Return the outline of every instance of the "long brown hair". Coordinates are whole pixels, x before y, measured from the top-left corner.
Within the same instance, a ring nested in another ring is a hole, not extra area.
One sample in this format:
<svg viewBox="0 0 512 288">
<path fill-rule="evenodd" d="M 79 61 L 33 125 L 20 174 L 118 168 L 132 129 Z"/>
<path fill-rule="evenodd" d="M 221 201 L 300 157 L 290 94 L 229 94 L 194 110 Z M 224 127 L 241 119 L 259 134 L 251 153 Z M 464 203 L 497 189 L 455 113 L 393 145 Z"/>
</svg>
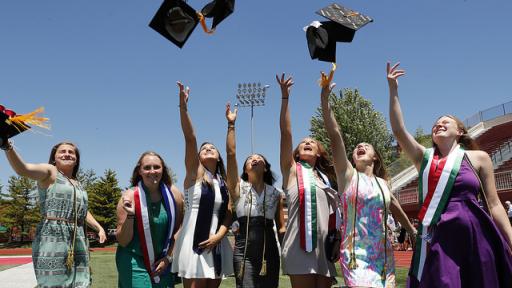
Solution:
<svg viewBox="0 0 512 288">
<path fill-rule="evenodd" d="M 271 165 L 263 155 L 259 154 L 253 154 L 249 156 L 248 156 L 244 162 L 244 164 L 242 174 L 240 178 L 245 181 L 248 181 L 248 174 L 246 168 L 247 161 L 248 161 L 251 156 L 255 155 L 259 155 L 264 160 L 265 166 L 265 171 L 263 175 L 263 182 L 271 186 L 275 183 L 276 180 L 274 174 L 271 169 Z"/>
<path fill-rule="evenodd" d="M 75 165 L 73 169 L 72 176 L 73 179 L 76 179 L 80 164 L 80 153 L 78 148 L 74 143 L 68 142 L 60 142 L 52 147 L 48 163 L 55 166 L 56 165 L 55 160 L 55 155 L 58 149 L 61 145 L 69 145 L 73 147 L 75 151 L 76 161 L 75 160 Z"/>
<path fill-rule="evenodd" d="M 224 181 L 226 178 L 226 172 L 224 163 L 219 151 L 216 146 L 212 143 L 208 142 L 203 142 L 200 146 L 199 152 L 197 153 L 200 153 L 202 147 L 207 144 L 213 145 L 217 151 L 218 155 L 217 165 L 216 166 L 215 171 L 208 171 L 215 175 L 216 174 L 220 174 L 221 177 Z M 203 181 L 205 181 L 210 185 L 209 181 L 207 180 L 203 177 Z M 206 167 L 202 167 L 206 170 L 207 170 Z"/>
<path fill-rule="evenodd" d="M 162 157 L 157 153 L 152 151 L 147 151 L 142 154 L 138 160 L 136 165 L 133 170 L 132 175 L 130 182 L 133 187 L 137 186 L 139 182 L 142 178 L 139 171 L 141 166 L 142 159 L 146 156 L 154 156 L 158 157 L 161 162 L 163 168 L 161 181 L 169 187 L 173 186 L 172 185 L 172 179 L 170 175 L 170 172 Z"/>
<path fill-rule="evenodd" d="M 456 122 L 457 126 L 458 129 L 463 132 L 461 136 L 459 137 L 458 142 L 461 146 L 463 148 L 467 150 L 479 150 L 479 147 L 475 140 L 469 135 L 467 130 L 464 124 L 461 120 L 454 116 L 449 114 L 441 116 L 435 121 L 437 122 L 440 118 L 445 117 L 451 118 L 452 119 Z M 432 137 L 432 141 L 433 147 L 438 148 L 436 144 L 434 142 Z"/>
<path fill-rule="evenodd" d="M 331 186 L 334 190 L 337 190 L 337 184 L 335 170 L 332 162 L 330 159 L 329 155 L 326 150 L 323 146 L 317 139 L 311 138 L 315 140 L 318 148 L 318 153 L 319 155 L 316 160 L 314 168 L 325 174 L 328 178 Z M 300 143 L 293 151 L 293 157 L 296 162 L 300 161 L 299 150 Z"/>
<path fill-rule="evenodd" d="M 386 167 L 381 154 L 376 148 L 372 145 L 375 155 L 377 159 L 372 163 L 374 163 L 373 172 L 374 175 L 387 181 L 389 176 L 388 175 Z"/>
</svg>

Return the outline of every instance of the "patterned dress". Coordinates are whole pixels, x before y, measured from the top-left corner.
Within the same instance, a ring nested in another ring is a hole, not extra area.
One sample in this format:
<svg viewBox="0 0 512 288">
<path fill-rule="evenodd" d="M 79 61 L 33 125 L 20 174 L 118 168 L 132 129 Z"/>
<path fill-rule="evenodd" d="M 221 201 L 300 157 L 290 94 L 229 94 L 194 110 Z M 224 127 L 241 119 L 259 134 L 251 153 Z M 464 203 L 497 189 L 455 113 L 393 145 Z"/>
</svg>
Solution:
<svg viewBox="0 0 512 288">
<path fill-rule="evenodd" d="M 340 261 L 342 269 L 344 280 L 347 286 L 382 287 L 395 287 L 395 272 L 393 252 L 391 244 L 385 236 L 384 225 L 383 221 L 384 215 L 384 204 L 381 191 L 375 177 L 369 177 L 362 173 L 355 172 L 348 189 L 342 195 L 343 224 L 342 233 L 341 258 Z M 389 213 L 390 194 L 385 181 L 378 177 L 379 184 L 383 191 L 386 198 L 386 204 Z M 355 251 L 357 269 L 349 269 L 350 255 L 354 247 Z M 384 265 L 385 253 L 386 255 L 386 281 L 382 281 L 381 275 Z M 355 233 L 355 246 L 353 246 L 354 216 L 356 214 Z M 357 190 L 357 207 L 355 208 Z"/>
<path fill-rule="evenodd" d="M 37 225 L 36 236 L 32 245 L 32 255 L 38 287 L 89 287 L 91 283 L 89 265 L 88 243 L 84 233 L 84 228 L 88 201 L 87 194 L 80 184 L 76 185 L 76 198 L 78 221 L 78 225 L 74 253 L 74 266 L 69 271 L 66 265 L 67 253 L 72 244 L 74 225 L 74 213 L 73 209 L 74 189 L 66 177 L 59 173 L 54 184 L 45 189 L 38 188 L 41 207 L 42 221 Z M 62 219 L 60 220 L 49 220 L 51 219 Z"/>
</svg>

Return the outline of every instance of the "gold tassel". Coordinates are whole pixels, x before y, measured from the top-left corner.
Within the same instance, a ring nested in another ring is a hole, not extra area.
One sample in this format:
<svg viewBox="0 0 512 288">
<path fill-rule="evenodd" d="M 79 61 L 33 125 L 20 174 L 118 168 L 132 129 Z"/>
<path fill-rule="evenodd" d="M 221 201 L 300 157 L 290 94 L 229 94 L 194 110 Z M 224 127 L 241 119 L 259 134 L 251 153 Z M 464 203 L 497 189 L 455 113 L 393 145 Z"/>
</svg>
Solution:
<svg viewBox="0 0 512 288">
<path fill-rule="evenodd" d="M 319 79 L 319 83 L 322 88 L 329 86 L 332 80 L 334 75 L 334 71 L 335 71 L 337 67 L 335 63 L 330 63 L 333 64 L 328 77 L 324 72 L 321 72 L 321 79 Z"/>
<path fill-rule="evenodd" d="M 204 17 L 202 13 L 198 12 L 197 11 L 197 15 L 200 23 L 202 27 L 204 32 L 208 34 L 213 34 L 215 31 L 215 29 L 210 30 L 210 29 L 207 28 L 206 22 Z"/>
<path fill-rule="evenodd" d="M 240 268 L 240 270 L 238 274 L 238 279 L 243 279 L 244 273 L 244 267 L 245 265 L 244 264 L 246 263 L 242 262 Z"/>
<path fill-rule="evenodd" d="M 17 115 L 8 119 L 7 121 L 13 124 L 14 126 L 24 130 L 28 130 L 30 128 L 26 125 L 28 124 L 40 127 L 41 128 L 49 129 L 49 125 L 46 123 L 49 119 L 45 117 L 42 117 L 38 115 L 44 112 L 44 108 L 40 107 L 32 112 L 25 114 L 21 115 Z"/>
<path fill-rule="evenodd" d="M 66 266 L 69 272 L 73 267 L 74 265 L 74 251 L 70 249 L 69 248 L 66 260 Z"/>
<path fill-rule="evenodd" d="M 353 270 L 357 268 L 358 266 L 356 262 L 356 259 L 355 254 L 356 253 L 352 252 L 350 258 L 349 264 L 348 265 L 349 269 Z"/>
<path fill-rule="evenodd" d="M 387 275 L 386 270 L 386 268 L 385 265 L 381 273 L 381 280 L 384 281 L 386 280 L 386 273 Z"/>
<path fill-rule="evenodd" d="M 262 276 L 266 276 L 267 274 L 267 266 L 266 259 L 263 259 L 262 261 L 262 265 L 259 275 Z"/>
</svg>

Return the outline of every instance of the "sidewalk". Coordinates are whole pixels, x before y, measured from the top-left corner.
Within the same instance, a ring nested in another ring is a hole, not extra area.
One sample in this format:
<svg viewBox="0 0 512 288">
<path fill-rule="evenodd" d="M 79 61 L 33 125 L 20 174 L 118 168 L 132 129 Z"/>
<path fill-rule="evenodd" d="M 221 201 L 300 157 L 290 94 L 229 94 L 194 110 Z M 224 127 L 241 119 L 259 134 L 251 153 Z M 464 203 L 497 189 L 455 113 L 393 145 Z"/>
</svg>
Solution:
<svg viewBox="0 0 512 288">
<path fill-rule="evenodd" d="M 22 265 L 9 269 L 0 272 L 0 287 L 5 287 L 5 288 L 9 287 L 24 288 L 34 288 L 37 284 L 35 277 L 32 261 L 30 263 Z"/>
</svg>

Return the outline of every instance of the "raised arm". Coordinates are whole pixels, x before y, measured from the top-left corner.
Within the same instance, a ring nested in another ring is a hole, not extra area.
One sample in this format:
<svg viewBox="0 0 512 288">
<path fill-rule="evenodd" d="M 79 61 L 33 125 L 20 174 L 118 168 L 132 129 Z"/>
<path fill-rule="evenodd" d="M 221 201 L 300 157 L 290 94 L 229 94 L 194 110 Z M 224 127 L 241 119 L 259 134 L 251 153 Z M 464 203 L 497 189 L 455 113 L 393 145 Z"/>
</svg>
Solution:
<svg viewBox="0 0 512 288">
<path fill-rule="evenodd" d="M 227 169 L 226 173 L 227 179 L 227 185 L 232 201 L 236 203 L 236 201 L 239 197 L 239 181 L 238 168 L 236 156 L 236 146 L 235 123 L 236 122 L 238 107 L 237 109 L 237 105 L 232 113 L 230 103 L 227 103 L 225 112 L 228 125 L 227 132 L 226 144 L 227 162 Z"/>
<path fill-rule="evenodd" d="M 406 73 L 404 70 L 398 70 L 399 63 L 397 63 L 391 67 L 389 61 L 387 64 L 387 77 L 389 88 L 389 107 L 390 121 L 393 133 L 399 144 L 415 165 L 418 171 L 419 171 L 425 147 L 418 143 L 410 133 L 406 129 L 402 114 L 398 96 L 398 78 Z"/>
<path fill-rule="evenodd" d="M 55 166 L 46 163 L 36 164 L 25 163 L 20 156 L 15 150 L 13 146 L 11 141 L 9 140 L 6 145 L 2 148 L 5 152 L 5 154 L 9 163 L 13 169 L 18 175 L 27 177 L 38 182 L 38 185 L 43 188 L 47 187 L 54 182 L 57 172 Z"/>
<path fill-rule="evenodd" d="M 181 82 L 177 82 L 179 89 L 179 102 L 180 118 L 182 129 L 184 135 L 185 141 L 185 161 L 186 175 L 184 181 L 184 185 L 185 189 L 194 185 L 200 165 L 198 157 L 197 142 L 196 137 L 192 123 L 191 119 L 188 112 L 187 106 L 190 89 L 189 87 L 185 87 Z"/>
<path fill-rule="evenodd" d="M 280 78 L 277 74 L 276 79 L 280 86 L 282 97 L 281 107 L 280 114 L 280 131 L 281 135 L 280 146 L 280 165 L 281 171 L 283 178 L 283 188 L 287 188 L 292 168 L 295 162 L 293 158 L 292 143 L 292 135 L 290 115 L 288 105 L 291 87 L 293 85 L 293 81 L 291 76 L 285 79 L 285 74 L 283 73 Z"/>
<path fill-rule="evenodd" d="M 321 103 L 324 125 L 330 140 L 331 147 L 338 185 L 340 193 L 344 192 L 353 174 L 353 168 L 347 156 L 345 146 L 342 137 L 340 129 L 336 121 L 332 110 L 329 103 L 329 97 L 336 84 L 334 83 L 326 83 L 322 86 L 321 93 Z M 322 71 L 322 79 L 325 76 Z"/>
<path fill-rule="evenodd" d="M 414 235 L 415 236 L 417 232 L 416 230 L 401 207 L 398 200 L 396 198 L 392 193 L 390 193 L 391 199 L 390 206 L 390 210 L 394 218 L 399 222 L 401 226 L 405 228 L 410 235 Z"/>
</svg>

